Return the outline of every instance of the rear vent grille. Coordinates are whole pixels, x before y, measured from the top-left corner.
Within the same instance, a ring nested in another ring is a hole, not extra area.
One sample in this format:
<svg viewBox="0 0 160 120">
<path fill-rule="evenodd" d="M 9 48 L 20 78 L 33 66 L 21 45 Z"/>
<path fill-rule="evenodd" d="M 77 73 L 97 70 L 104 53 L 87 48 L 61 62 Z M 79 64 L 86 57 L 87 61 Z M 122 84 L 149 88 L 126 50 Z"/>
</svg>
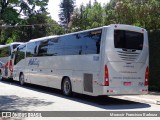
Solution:
<svg viewBox="0 0 160 120">
<path fill-rule="evenodd" d="M 139 54 L 140 53 L 133 52 L 121 51 L 117 51 L 119 56 L 121 59 L 121 60 L 126 61 L 134 61 L 138 58 Z"/>
</svg>

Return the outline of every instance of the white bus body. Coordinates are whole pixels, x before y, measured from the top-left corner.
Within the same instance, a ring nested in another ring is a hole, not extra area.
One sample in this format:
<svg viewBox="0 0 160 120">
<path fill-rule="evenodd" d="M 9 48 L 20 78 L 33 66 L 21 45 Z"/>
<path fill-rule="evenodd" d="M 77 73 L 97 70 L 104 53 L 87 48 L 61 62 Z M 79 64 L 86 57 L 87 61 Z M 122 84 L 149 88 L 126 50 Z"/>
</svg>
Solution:
<svg viewBox="0 0 160 120">
<path fill-rule="evenodd" d="M 17 54 L 24 54 L 15 64 L 14 69 L 14 80 L 20 81 L 22 85 L 24 82 L 34 84 L 61 89 L 62 89 L 64 94 L 68 95 L 73 92 L 95 96 L 104 95 L 110 95 L 133 94 L 144 94 L 148 93 L 148 67 L 149 58 L 148 37 L 147 32 L 145 29 L 133 26 L 117 24 L 118 25 L 113 24 L 111 25 L 102 27 L 89 30 L 57 36 L 55 36 L 38 40 L 32 40 L 25 44 L 27 45 L 20 45 Z"/>
<path fill-rule="evenodd" d="M 1 45 L 0 48 L 0 61 L 2 65 L 3 63 L 3 67 L 1 64 L 1 69 L 3 79 L 4 78 L 8 78 L 6 79 L 11 78 L 13 77 L 13 72 L 12 74 L 13 70 L 13 66 L 14 58 L 12 55 L 13 51 L 17 46 L 21 44 L 20 42 L 16 42 L 9 44 L 5 45 Z"/>
</svg>

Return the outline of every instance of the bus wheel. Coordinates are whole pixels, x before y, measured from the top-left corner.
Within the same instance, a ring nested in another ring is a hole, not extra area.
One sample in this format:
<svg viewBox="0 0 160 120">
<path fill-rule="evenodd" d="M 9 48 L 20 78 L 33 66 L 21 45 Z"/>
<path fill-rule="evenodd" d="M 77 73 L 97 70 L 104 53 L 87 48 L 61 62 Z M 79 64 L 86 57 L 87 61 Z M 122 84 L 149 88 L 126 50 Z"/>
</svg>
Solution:
<svg viewBox="0 0 160 120">
<path fill-rule="evenodd" d="M 24 86 L 22 85 L 24 85 L 24 75 L 25 74 L 21 73 L 19 79 L 20 85 Z"/>
<path fill-rule="evenodd" d="M 62 87 L 63 94 L 67 96 L 71 96 L 72 94 L 72 86 L 69 78 L 67 77 L 66 76 L 63 80 Z"/>
</svg>

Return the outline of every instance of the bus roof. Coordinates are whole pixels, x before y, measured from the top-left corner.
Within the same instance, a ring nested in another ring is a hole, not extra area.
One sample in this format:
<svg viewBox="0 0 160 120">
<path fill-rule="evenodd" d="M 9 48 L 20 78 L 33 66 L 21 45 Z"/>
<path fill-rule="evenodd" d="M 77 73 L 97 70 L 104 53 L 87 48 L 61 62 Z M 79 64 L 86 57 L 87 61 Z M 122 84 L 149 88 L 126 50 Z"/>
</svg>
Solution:
<svg viewBox="0 0 160 120">
<path fill-rule="evenodd" d="M 5 45 L 0 45 L 0 47 L 3 47 Z"/>
<path fill-rule="evenodd" d="M 131 25 L 123 24 L 110 24 L 109 27 L 113 27 L 117 29 L 120 27 L 121 28 L 122 27 L 127 28 L 132 27 L 133 29 L 137 29 L 145 31 L 148 31 L 144 28 L 140 27 Z"/>
<path fill-rule="evenodd" d="M 55 38 L 53 37 L 58 37 L 58 35 L 54 35 L 52 36 L 48 36 L 35 39 L 31 39 L 29 42 L 35 41 L 33 42 L 38 41 L 46 39 Z"/>
<path fill-rule="evenodd" d="M 0 48 L 2 48 L 10 46 L 16 44 L 23 44 L 23 42 L 15 42 L 8 44 L 4 45 L 0 45 Z"/>
</svg>

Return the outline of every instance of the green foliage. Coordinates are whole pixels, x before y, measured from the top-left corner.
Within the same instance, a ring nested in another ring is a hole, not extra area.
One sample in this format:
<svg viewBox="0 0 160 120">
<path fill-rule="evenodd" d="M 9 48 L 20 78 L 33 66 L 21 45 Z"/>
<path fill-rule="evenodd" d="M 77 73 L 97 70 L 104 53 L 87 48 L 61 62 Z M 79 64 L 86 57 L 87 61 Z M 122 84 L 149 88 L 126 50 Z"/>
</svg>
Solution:
<svg viewBox="0 0 160 120">
<path fill-rule="evenodd" d="M 2 15 L 1 13 L 1 20 L 2 18 L 5 23 L 10 23 L 8 24 L 14 25 L 18 22 L 19 22 L 20 19 L 18 18 L 19 14 L 18 15 L 17 11 L 10 7 L 6 8 L 4 12 L 3 13 Z"/>
<path fill-rule="evenodd" d="M 64 29 L 62 27 L 61 28 L 59 24 L 56 24 L 58 23 L 50 18 L 52 17 L 48 17 L 46 20 L 47 25 L 48 23 L 47 28 L 46 30 L 47 34 L 48 35 L 59 35 L 63 33 L 64 33 Z"/>
<path fill-rule="evenodd" d="M 160 28 L 160 1 L 158 0 L 135 0 L 137 1 L 131 0 L 111 0 L 109 3 L 104 6 L 96 2 L 92 5 L 89 2 L 86 6 L 82 5 L 74 10 L 74 14 L 72 18 L 72 25 L 71 27 L 72 29 L 76 27 L 79 30 L 101 26 L 111 24 L 117 23 L 122 24 L 127 24 L 134 25 L 146 28 L 148 30 L 155 30 Z M 79 23 L 81 24 L 76 24 Z"/>
<path fill-rule="evenodd" d="M 93 6 L 89 3 L 88 5 L 87 3 L 87 6 L 82 5 L 81 4 L 80 9 L 76 9 L 76 10 L 73 15 L 72 20 L 72 31 L 82 30 L 87 29 L 103 26 L 105 21 L 105 17 L 104 19 L 105 13 L 104 8 L 102 7 L 100 3 L 95 2 Z"/>
<path fill-rule="evenodd" d="M 48 16 L 47 8 L 48 2 L 48 0 L 0 0 L 0 44 L 2 44 L 14 42 L 16 41 L 25 42 L 31 39 L 47 36 L 49 35 L 60 34 L 63 32 L 62 28 L 53 20 Z M 23 14 L 23 18 L 22 16 Z"/>
<path fill-rule="evenodd" d="M 62 32 L 62 31 L 59 25 L 48 16 L 45 14 L 37 14 L 32 16 L 26 20 L 24 20 L 22 24 L 23 26 L 23 23 L 28 24 L 33 26 L 26 27 L 22 27 L 21 30 L 22 31 L 23 31 L 22 35 L 21 35 L 22 37 L 22 39 L 21 39 L 17 41 L 22 41 L 22 40 L 23 39 L 23 41 L 27 41 L 31 39 L 39 38 L 42 37 L 50 35 L 61 34 Z"/>
</svg>

